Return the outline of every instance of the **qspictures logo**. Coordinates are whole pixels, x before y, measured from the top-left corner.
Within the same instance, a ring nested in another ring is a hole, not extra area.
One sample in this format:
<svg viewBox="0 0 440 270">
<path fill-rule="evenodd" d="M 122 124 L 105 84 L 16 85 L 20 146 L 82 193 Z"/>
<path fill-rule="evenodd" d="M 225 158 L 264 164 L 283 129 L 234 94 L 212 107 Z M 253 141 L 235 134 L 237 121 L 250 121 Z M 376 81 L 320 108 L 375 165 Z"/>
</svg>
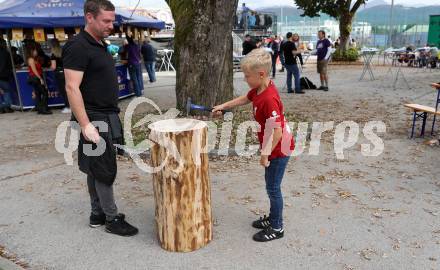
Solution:
<svg viewBox="0 0 440 270">
<path fill-rule="evenodd" d="M 360 154 L 364 157 L 376 157 L 382 154 L 385 147 L 384 142 L 380 136 L 386 132 L 386 124 L 381 121 L 371 121 L 361 124 L 351 121 L 344 121 L 339 123 L 331 122 L 286 122 L 286 129 L 296 131 L 295 138 L 295 147 L 293 151 L 289 151 L 289 141 L 285 142 L 281 138 L 281 144 L 286 146 L 285 152 L 292 156 L 299 156 L 303 155 L 318 156 L 323 149 L 321 143 L 325 132 L 332 134 L 333 149 L 336 159 L 343 160 L 348 156 L 346 152 L 358 145 Z M 179 165 L 181 169 L 185 162 L 181 158 L 177 147 L 173 141 L 158 140 L 151 136 L 136 144 L 131 130 L 162 120 L 170 120 L 168 124 L 179 126 L 186 119 L 176 118 L 182 113 L 178 110 L 173 108 L 164 113 L 151 99 L 140 97 L 132 100 L 125 111 L 124 120 L 124 127 L 125 145 L 114 145 L 114 147 L 122 149 L 130 156 L 138 168 L 147 173 L 154 173 L 160 171 L 164 164 L 158 167 L 152 167 L 142 159 L 142 155 L 148 151 L 153 144 L 158 144 L 167 150 L 167 155 L 172 155 Z M 266 143 L 273 143 L 270 139 L 276 124 L 271 122 L 275 117 L 267 119 L 264 132 L 263 139 L 262 145 L 249 143 L 249 136 L 256 133 L 261 133 L 261 128 L 257 121 L 248 121 L 240 122 L 236 130 L 235 147 L 231 145 L 233 134 L 233 114 L 229 112 L 223 116 L 223 122 L 205 121 L 201 122 L 208 127 L 208 145 L 200 152 L 193 149 L 193 153 L 211 153 L 212 151 L 221 156 L 227 156 L 232 154 L 244 157 L 255 156 Z M 68 165 L 73 165 L 73 153 L 77 150 L 81 129 L 77 122 L 65 121 L 58 126 L 55 142 L 55 147 L 58 152 L 64 155 L 65 160 Z M 92 148 L 92 144 L 84 145 L 84 154 L 88 156 L 99 156 L 103 154 L 106 148 L 105 140 L 101 138 L 100 142 Z M 159 114 L 147 114 L 133 125 L 133 117 L 135 110 L 141 105 L 148 105 L 155 109 Z M 107 122 L 94 122 L 95 127 L 104 132 L 109 129 Z M 234 151 L 229 151 L 231 146 Z M 189 123 L 193 119 L 187 119 Z"/>
</svg>

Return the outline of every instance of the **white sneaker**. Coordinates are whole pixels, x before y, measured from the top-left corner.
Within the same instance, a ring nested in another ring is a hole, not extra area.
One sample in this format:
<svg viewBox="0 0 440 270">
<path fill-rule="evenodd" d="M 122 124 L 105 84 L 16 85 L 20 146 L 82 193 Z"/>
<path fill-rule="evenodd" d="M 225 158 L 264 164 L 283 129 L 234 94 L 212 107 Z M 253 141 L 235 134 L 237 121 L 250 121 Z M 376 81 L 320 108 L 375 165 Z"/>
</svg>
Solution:
<svg viewBox="0 0 440 270">
<path fill-rule="evenodd" d="M 70 114 L 71 113 L 71 109 L 67 107 L 66 107 L 60 112 L 66 114 Z"/>
</svg>

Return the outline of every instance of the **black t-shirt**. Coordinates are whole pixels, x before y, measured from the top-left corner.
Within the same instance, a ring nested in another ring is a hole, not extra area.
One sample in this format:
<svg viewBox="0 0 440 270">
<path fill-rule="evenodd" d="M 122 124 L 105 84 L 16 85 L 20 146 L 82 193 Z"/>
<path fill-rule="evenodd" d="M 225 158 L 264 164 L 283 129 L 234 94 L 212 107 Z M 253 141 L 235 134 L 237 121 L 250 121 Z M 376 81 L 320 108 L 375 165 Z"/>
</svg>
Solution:
<svg viewBox="0 0 440 270">
<path fill-rule="evenodd" d="M 0 47 L 0 80 L 4 81 L 8 81 L 12 79 L 13 77 L 12 66 L 9 52 L 5 49 Z"/>
<path fill-rule="evenodd" d="M 291 52 L 297 50 L 295 43 L 291 42 L 292 41 L 288 41 L 283 44 L 282 49 L 284 56 L 286 65 L 290 65 L 297 64 L 296 56 Z"/>
<path fill-rule="evenodd" d="M 250 41 L 244 41 L 242 45 L 243 48 L 242 55 L 246 55 L 252 51 L 253 50 L 257 48 L 256 44 L 254 43 L 256 42 Z"/>
<path fill-rule="evenodd" d="M 156 52 L 157 52 L 153 46 L 151 44 L 147 43 L 148 44 L 144 44 L 141 48 L 141 53 L 143 57 L 145 62 L 152 62 L 156 61 Z"/>
<path fill-rule="evenodd" d="M 60 57 L 58 57 L 53 54 L 52 54 L 50 59 L 53 61 L 53 59 L 56 63 L 56 70 L 58 70 L 63 69 L 63 65 L 62 58 Z"/>
<path fill-rule="evenodd" d="M 62 59 L 64 69 L 69 69 L 84 72 L 83 78 L 80 87 L 86 110 L 106 112 L 119 112 L 118 103 L 119 88 L 117 75 L 114 61 L 111 54 L 107 50 L 105 42 L 99 43 L 89 34 L 85 31 L 82 31 L 71 40 L 67 42 L 63 48 Z"/>
</svg>

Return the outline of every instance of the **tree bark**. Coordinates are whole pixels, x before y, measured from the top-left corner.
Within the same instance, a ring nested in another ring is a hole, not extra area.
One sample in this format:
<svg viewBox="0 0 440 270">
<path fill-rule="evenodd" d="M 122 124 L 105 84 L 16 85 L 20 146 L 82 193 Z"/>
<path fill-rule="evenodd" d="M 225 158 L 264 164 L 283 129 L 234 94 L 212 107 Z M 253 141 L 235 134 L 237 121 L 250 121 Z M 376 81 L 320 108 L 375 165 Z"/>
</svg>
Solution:
<svg viewBox="0 0 440 270">
<path fill-rule="evenodd" d="M 155 143 L 151 150 L 151 161 L 155 172 L 153 176 L 153 183 L 155 202 L 155 211 L 158 239 L 163 249 L 170 251 L 185 252 L 194 251 L 207 245 L 212 239 L 211 191 L 210 186 L 207 146 L 207 125 L 201 121 L 185 119 L 170 119 L 156 122 L 150 125 L 150 139 Z"/>
<path fill-rule="evenodd" d="M 350 36 L 352 29 L 352 25 L 353 15 L 350 13 L 345 13 L 343 14 L 342 14 L 339 20 L 340 40 L 340 48 L 343 52 L 344 51 L 348 50 L 349 46 L 349 42 Z"/>
<path fill-rule="evenodd" d="M 195 103 L 210 107 L 233 98 L 233 65 L 232 60 L 233 42 L 232 38 L 233 20 L 239 0 L 166 0 L 170 7 L 176 24 L 174 44 L 177 74 L 176 79 L 176 88 L 177 108 L 184 111 L 188 97 Z"/>
</svg>

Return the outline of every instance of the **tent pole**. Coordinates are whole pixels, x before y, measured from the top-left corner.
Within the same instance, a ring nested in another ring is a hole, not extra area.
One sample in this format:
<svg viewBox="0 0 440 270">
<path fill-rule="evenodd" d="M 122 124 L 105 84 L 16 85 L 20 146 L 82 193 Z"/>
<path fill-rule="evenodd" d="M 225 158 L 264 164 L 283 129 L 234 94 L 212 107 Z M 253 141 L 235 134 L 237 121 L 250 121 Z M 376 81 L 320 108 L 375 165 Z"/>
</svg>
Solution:
<svg viewBox="0 0 440 270">
<path fill-rule="evenodd" d="M 19 84 L 17 78 L 16 74 L 16 70 L 14 61 L 12 53 L 11 44 L 9 37 L 9 35 L 10 33 L 12 37 L 12 30 L 10 29 L 8 29 L 8 34 L 7 43 L 9 54 L 11 59 L 12 67 L 13 74 L 16 87 L 17 95 L 19 100 L 20 106 L 20 110 L 23 111 L 23 103 L 21 97 L 21 93 Z"/>
</svg>

